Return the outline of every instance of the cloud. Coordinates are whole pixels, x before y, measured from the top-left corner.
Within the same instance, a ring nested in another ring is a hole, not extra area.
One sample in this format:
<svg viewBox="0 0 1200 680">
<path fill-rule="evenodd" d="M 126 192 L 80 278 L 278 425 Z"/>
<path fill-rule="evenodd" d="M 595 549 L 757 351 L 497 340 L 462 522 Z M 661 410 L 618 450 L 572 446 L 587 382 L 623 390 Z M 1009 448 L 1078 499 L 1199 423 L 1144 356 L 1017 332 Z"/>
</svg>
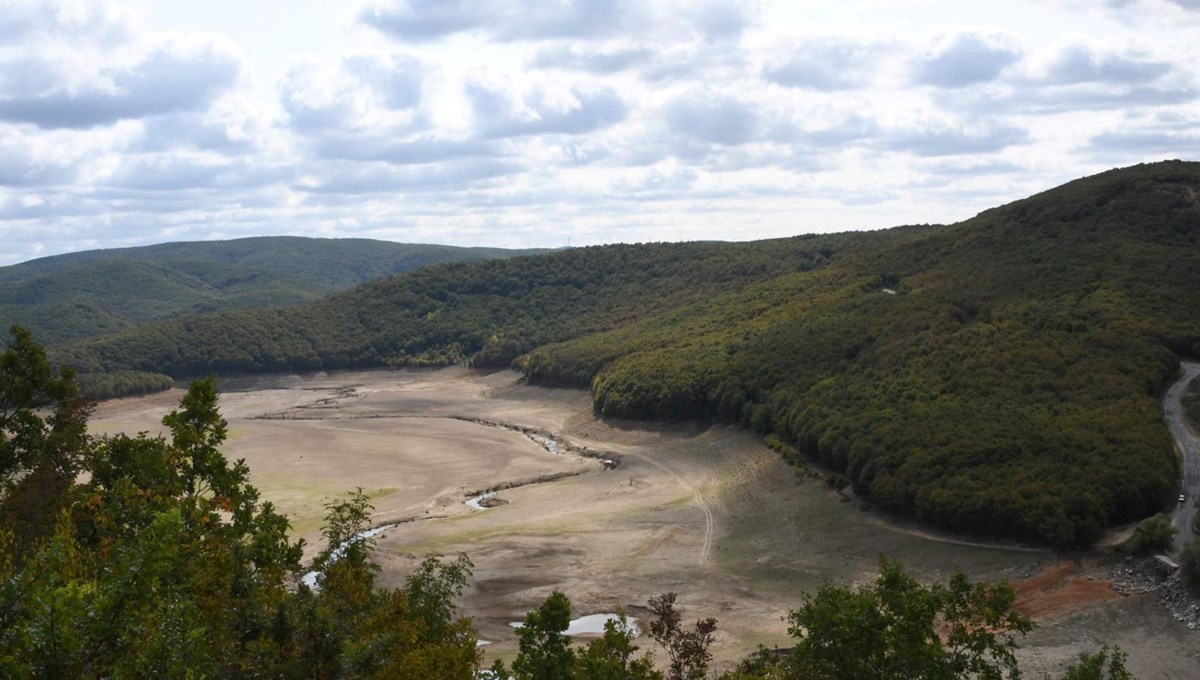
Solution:
<svg viewBox="0 0 1200 680">
<path fill-rule="evenodd" d="M 305 132 L 340 129 L 402 122 L 412 126 L 422 124 L 413 110 L 421 103 L 424 68 L 419 60 L 403 55 L 360 54 L 345 57 L 332 63 L 309 60 L 296 64 L 285 77 L 280 88 L 281 104 L 292 127 Z"/>
<path fill-rule="evenodd" d="M 18 135 L 5 135 L 0 138 L 0 187 L 43 187 L 68 184 L 76 177 L 76 169 L 71 165 L 37 157 L 27 142 Z"/>
<path fill-rule="evenodd" d="M 0 45 L 22 45 L 34 40 L 67 40 L 77 45 L 81 43 L 92 45 L 108 46 L 129 42 L 133 34 L 132 17 L 130 12 L 109 2 L 85 2 L 66 0 L 6 0 L 0 7 Z"/>
<path fill-rule="evenodd" d="M 915 83 L 943 88 L 960 88 L 993 80 L 1007 67 L 1019 59 L 1021 52 L 1002 38 L 970 34 L 960 34 L 936 51 L 918 60 L 914 66 L 913 79 Z"/>
<path fill-rule="evenodd" d="M 419 42 L 437 39 L 456 33 L 473 30 L 485 30 L 501 40 L 514 40 L 534 38 L 569 38 L 590 37 L 616 33 L 628 11 L 623 0 L 563 0 L 549 3 L 536 0 L 515 0 L 511 2 L 492 2 L 488 0 L 400 0 L 366 7 L 360 14 L 361 22 L 401 41 Z"/>
<path fill-rule="evenodd" d="M 672 131 L 690 139 L 718 145 L 738 145 L 753 141 L 759 137 L 761 130 L 761 120 L 755 108 L 747 103 L 732 97 L 695 92 L 674 99 L 665 108 L 665 120 Z"/>
<path fill-rule="evenodd" d="M 590 91 L 575 87 L 554 89 L 536 88 L 522 94 L 514 95 L 502 89 L 479 82 L 468 82 L 463 89 L 472 106 L 478 131 L 485 138 L 496 138 L 551 134 L 581 134 L 594 131 L 622 121 L 628 114 L 628 108 L 623 100 L 612 88 L 604 87 Z"/>
<path fill-rule="evenodd" d="M 967 97 L 958 97 L 945 104 L 993 115 L 1000 112 L 1036 114 L 1059 114 L 1103 110 L 1129 110 L 1136 107 L 1157 107 L 1188 103 L 1200 96 L 1200 91 L 1189 88 L 1143 87 L 1096 87 L 1088 84 L 1078 86 L 1056 87 L 1024 87 L 1010 88 L 987 92 L 973 93 Z"/>
<path fill-rule="evenodd" d="M 695 28 L 708 40 L 720 40 L 737 38 L 755 19 L 758 12 L 758 4 L 754 2 L 721 0 L 690 0 L 684 4 L 684 11 Z"/>
<path fill-rule="evenodd" d="M 499 41 L 570 39 L 597 39 L 638 35 L 660 39 L 666 34 L 710 41 L 735 40 L 758 16 L 758 3 L 752 0 L 674 0 L 670 2 L 645 3 L 632 0 L 511 0 L 507 2 L 488 0 L 391 0 L 368 5 L 358 14 L 360 22 L 402 42 L 418 43 L 441 39 L 454 34 L 475 31 Z"/>
<path fill-rule="evenodd" d="M 1164 156 L 1193 158 L 1200 154 L 1200 134 L 1182 134 L 1159 130 L 1111 130 L 1092 136 L 1082 150 L 1101 155 L 1122 155 L 1126 152 L 1162 154 Z"/>
<path fill-rule="evenodd" d="M 471 160 L 442 163 L 432 166 L 407 166 L 397 167 L 379 163 L 331 164 L 322 169 L 318 176 L 304 179 L 295 184 L 297 189 L 313 194 L 358 194 L 371 193 L 446 190 L 463 190 L 493 179 L 523 172 L 525 167 L 518 163 L 486 160 L 482 161 Z"/>
<path fill-rule="evenodd" d="M 827 92 L 860 88 L 868 84 L 872 79 L 877 62 L 880 46 L 858 41 L 834 38 L 817 38 L 805 40 L 784 57 L 774 60 L 763 69 L 763 77 L 769 81 L 787 87 L 805 88 Z"/>
<path fill-rule="evenodd" d="M 1159 0 L 1162 2 L 1185 10 L 1194 11 L 1200 11 L 1200 0 Z M 1108 5 L 1118 9 L 1123 9 L 1129 7 L 1153 4 L 1153 0 L 1108 0 Z"/>
<path fill-rule="evenodd" d="M 598 74 L 611 74 L 643 65 L 653 58 L 654 52 L 645 47 L 624 45 L 593 47 L 583 44 L 559 44 L 541 48 L 535 54 L 529 64 L 536 68 L 551 68 L 575 70 Z"/>
<path fill-rule="evenodd" d="M 0 96 L 0 120 L 33 124 L 44 129 L 69 128 L 81 129 L 110 124 L 122 120 L 176 112 L 203 110 L 223 91 L 230 87 L 238 76 L 240 65 L 237 59 L 211 44 L 193 48 L 171 45 L 157 49 L 135 65 L 103 69 L 96 80 L 78 89 L 56 88 L 46 92 Z"/>
<path fill-rule="evenodd" d="M 945 156 L 996 152 L 1011 146 L 1027 142 L 1030 134 L 1024 129 L 1013 126 L 989 126 L 973 129 L 943 125 L 937 125 L 920 128 L 885 131 L 875 142 L 877 146 L 890 151 L 910 153 L 919 156 Z"/>
<path fill-rule="evenodd" d="M 1171 71 L 1171 65 L 1163 61 L 1130 58 L 1126 56 L 1100 53 L 1087 45 L 1073 44 L 1060 49 L 1046 66 L 1041 81 L 1052 84 L 1107 83 L 1132 84 L 1153 81 Z"/>
<path fill-rule="evenodd" d="M 356 135 L 328 135 L 318 140 L 312 147 L 320 158 L 363 161 L 379 161 L 394 165 L 415 165 L 433 163 L 447 160 L 469 158 L 497 158 L 506 154 L 497 142 L 489 140 L 458 140 L 424 137 L 401 141 L 388 138 Z"/>
<path fill-rule="evenodd" d="M 149 117 L 142 120 L 142 136 L 128 147 L 131 152 L 160 152 L 186 148 L 209 151 L 226 154 L 241 153 L 253 150 L 259 141 L 255 138 L 262 133 L 259 121 L 221 119 L 197 113 L 184 113 Z"/>
</svg>

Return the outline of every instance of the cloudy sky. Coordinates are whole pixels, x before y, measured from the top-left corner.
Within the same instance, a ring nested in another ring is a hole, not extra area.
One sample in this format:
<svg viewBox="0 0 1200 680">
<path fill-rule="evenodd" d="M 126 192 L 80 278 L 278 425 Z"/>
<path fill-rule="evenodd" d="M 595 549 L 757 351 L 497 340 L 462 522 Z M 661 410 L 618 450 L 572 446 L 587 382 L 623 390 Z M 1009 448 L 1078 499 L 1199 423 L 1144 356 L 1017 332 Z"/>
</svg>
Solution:
<svg viewBox="0 0 1200 680">
<path fill-rule="evenodd" d="M 662 240 L 741 239 L 958 220 L 991 206 L 1106 168 L 1169 158 L 1200 159 L 1200 0 L 1009 0 L 1000 3 L 953 0 L 380 0 L 364 4 L 300 0 L 130 0 L 122 2 L 0 0 L 0 265 L 72 250 L 270 234 L 373 237 L 399 241 L 516 247 Z"/>
</svg>

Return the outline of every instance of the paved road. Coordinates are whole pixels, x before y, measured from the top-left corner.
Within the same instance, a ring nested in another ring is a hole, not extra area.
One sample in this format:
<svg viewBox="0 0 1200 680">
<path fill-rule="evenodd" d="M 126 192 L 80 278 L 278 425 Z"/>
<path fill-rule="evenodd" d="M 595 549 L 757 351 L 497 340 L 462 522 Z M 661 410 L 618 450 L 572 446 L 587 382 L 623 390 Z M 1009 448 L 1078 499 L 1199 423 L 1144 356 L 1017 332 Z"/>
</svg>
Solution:
<svg viewBox="0 0 1200 680">
<path fill-rule="evenodd" d="M 1172 521 L 1178 530 L 1176 537 L 1176 549 L 1181 550 L 1196 538 L 1190 528 L 1190 522 L 1197 508 L 1197 502 L 1200 498 L 1200 440 L 1186 423 L 1180 401 L 1180 397 L 1190 382 L 1200 374 L 1200 362 L 1184 361 L 1182 365 L 1185 374 L 1170 387 L 1163 400 L 1164 413 L 1171 432 L 1183 457 L 1183 486 L 1186 499 L 1177 510 Z"/>
</svg>

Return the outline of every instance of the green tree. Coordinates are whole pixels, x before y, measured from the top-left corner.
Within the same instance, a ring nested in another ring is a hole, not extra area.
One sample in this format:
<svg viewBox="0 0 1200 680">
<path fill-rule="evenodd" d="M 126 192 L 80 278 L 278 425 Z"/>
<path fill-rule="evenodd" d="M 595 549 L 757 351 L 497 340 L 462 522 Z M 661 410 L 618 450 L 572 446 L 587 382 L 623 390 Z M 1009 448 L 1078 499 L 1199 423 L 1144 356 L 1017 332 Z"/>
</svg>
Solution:
<svg viewBox="0 0 1200 680">
<path fill-rule="evenodd" d="M 1135 554 L 1143 554 L 1168 550 L 1172 547 L 1177 530 L 1166 516 L 1161 513 L 1145 519 L 1137 526 L 1132 535 L 1122 546 L 1125 551 Z"/>
<path fill-rule="evenodd" d="M 573 677 L 577 680 L 663 680 L 663 674 L 655 669 L 652 658 L 648 655 L 637 658 L 633 656 L 640 648 L 632 643 L 637 630 L 629 624 L 624 612 L 618 611 L 618 618 L 609 620 L 605 623 L 603 636 L 589 642 L 577 655 Z"/>
<path fill-rule="evenodd" d="M 798 641 L 788 664 L 801 677 L 817 679 L 894 680 L 976 678 L 995 680 L 1020 677 L 1014 652 L 1017 636 L 1031 630 L 1032 622 L 1011 609 L 1016 595 L 1006 584 L 970 583 L 962 573 L 952 575 L 949 585 L 923 586 L 905 573 L 898 563 L 880 558 L 880 574 L 875 583 L 855 589 L 826 583 L 813 595 L 805 595 L 803 606 L 789 615 L 789 631 Z"/>
<path fill-rule="evenodd" d="M 226 427 L 219 413 L 215 380 L 195 381 L 179 407 L 163 420 L 172 429 L 172 439 L 114 436 L 89 445 L 81 417 L 77 437 L 56 437 L 54 403 L 36 386 L 56 379 L 27 335 L 19 333 L 4 363 L 5 416 L 5 448 L 17 486 L 31 474 L 21 468 L 32 445 L 58 445 L 87 481 L 68 480 L 56 524 L 37 541 L 20 541 L 10 524 L 0 525 L 0 678 L 72 677 L 245 677 L 247 673 L 275 678 L 376 678 L 473 680 L 480 658 L 470 620 L 457 616 L 454 603 L 471 574 L 466 557 L 445 562 L 430 556 L 398 591 L 375 587 L 369 540 L 350 540 L 370 525 L 369 508 L 361 492 L 330 506 L 325 535 L 329 542 L 318 561 L 323 572 L 318 591 L 296 584 L 303 545 L 288 538 L 288 522 L 248 483 L 248 470 L 241 460 L 230 465 L 220 450 Z M 68 373 L 50 396 L 75 394 Z M 38 403 L 50 407 L 50 423 L 43 422 Z M 22 497 L 6 494 L 5 503 Z"/>
<path fill-rule="evenodd" d="M 1100 652 L 1093 654 L 1081 654 L 1079 661 L 1068 669 L 1060 680 L 1133 680 L 1133 675 L 1125 668 L 1125 661 L 1128 656 L 1118 648 L 1112 648 L 1104 647 Z"/>
<path fill-rule="evenodd" d="M 571 603 L 565 594 L 555 591 L 536 609 L 527 614 L 521 627 L 517 629 L 519 651 L 512 664 L 513 675 L 519 680 L 571 680 L 575 656 L 570 640 L 565 634 L 570 622 L 571 612 Z"/>
<path fill-rule="evenodd" d="M 12 532 L 13 549 L 20 553 L 33 542 L 50 534 L 80 471 L 89 445 L 86 432 L 86 423 L 93 406 L 81 397 L 70 369 L 55 370 L 47 361 L 44 349 L 34 342 L 29 331 L 14 325 L 10 330 L 12 338 L 0 355 L 0 525 Z"/>
</svg>

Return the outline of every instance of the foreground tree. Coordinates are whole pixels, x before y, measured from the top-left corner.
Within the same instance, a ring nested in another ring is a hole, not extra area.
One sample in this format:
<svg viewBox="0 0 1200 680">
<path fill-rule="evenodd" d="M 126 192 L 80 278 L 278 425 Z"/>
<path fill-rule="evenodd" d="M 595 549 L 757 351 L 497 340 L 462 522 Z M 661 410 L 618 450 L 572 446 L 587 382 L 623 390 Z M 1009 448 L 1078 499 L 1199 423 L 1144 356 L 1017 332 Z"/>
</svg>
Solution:
<svg viewBox="0 0 1200 680">
<path fill-rule="evenodd" d="M 650 624 L 650 635 L 667 653 L 669 661 L 667 680 L 702 680 L 707 674 L 708 666 L 712 658 L 709 648 L 713 642 L 717 621 L 712 618 L 700 619 L 690 631 L 682 627 L 682 615 L 675 609 L 676 593 L 670 592 L 651 599 L 649 603 L 654 616 Z"/>
<path fill-rule="evenodd" d="M 699 680 L 708 677 L 708 665 L 712 657 L 709 650 L 716 627 L 715 619 L 700 619 L 691 630 L 682 626 L 682 615 L 675 609 L 676 593 L 666 593 L 650 600 L 649 606 L 653 616 L 649 624 L 649 636 L 664 649 L 668 656 L 667 674 L 657 670 L 650 654 L 635 657 L 638 647 L 632 643 L 639 632 L 628 620 L 623 612 L 606 622 L 603 635 L 577 650 L 565 634 L 571 619 L 571 603 L 562 592 L 554 592 L 536 610 L 529 612 L 518 631 L 519 649 L 510 673 L 499 660 L 491 668 L 492 677 L 502 680 Z"/>
<path fill-rule="evenodd" d="M 70 370 L 55 371 L 47 361 L 43 348 L 36 344 L 27 330 L 14 325 L 10 330 L 12 337 L 0 355 L 0 528 L 11 532 L 12 549 L 19 554 L 35 541 L 46 538 L 52 531 L 61 509 L 65 507 L 88 450 L 86 423 L 93 407 L 81 397 Z"/>
<path fill-rule="evenodd" d="M 195 380 L 179 407 L 165 418 L 171 439 L 120 435 L 93 442 L 86 435 L 87 406 L 79 399 L 70 372 L 54 372 L 28 334 L 15 328 L 14 340 L 0 357 L 0 503 L 5 504 L 0 529 L 0 678 L 150 677 L 405 678 L 471 680 L 480 662 L 470 621 L 457 616 L 454 603 L 470 573 L 470 561 L 427 559 L 399 591 L 376 588 L 369 541 L 348 541 L 369 525 L 369 508 L 361 494 L 330 504 L 318 591 L 297 583 L 303 544 L 288 539 L 288 521 L 258 495 L 243 461 L 229 463 L 221 452 L 226 426 L 219 413 L 215 380 Z M 44 472 L 57 484 L 49 501 L 23 491 Z M 46 511 L 45 529 L 16 520 Z"/>
<path fill-rule="evenodd" d="M 802 676 L 817 679 L 900 680 L 978 677 L 990 680 L 1019 677 L 1015 655 L 1016 636 L 1032 629 L 1031 621 L 1013 610 L 1014 591 L 1005 584 L 970 583 L 961 572 L 953 575 L 948 586 L 924 586 L 906 574 L 898 564 L 881 557 L 879 576 L 873 584 L 855 590 L 826 584 L 815 594 L 805 597 L 803 607 L 791 613 L 789 632 L 798 640 L 790 662 Z"/>
</svg>

